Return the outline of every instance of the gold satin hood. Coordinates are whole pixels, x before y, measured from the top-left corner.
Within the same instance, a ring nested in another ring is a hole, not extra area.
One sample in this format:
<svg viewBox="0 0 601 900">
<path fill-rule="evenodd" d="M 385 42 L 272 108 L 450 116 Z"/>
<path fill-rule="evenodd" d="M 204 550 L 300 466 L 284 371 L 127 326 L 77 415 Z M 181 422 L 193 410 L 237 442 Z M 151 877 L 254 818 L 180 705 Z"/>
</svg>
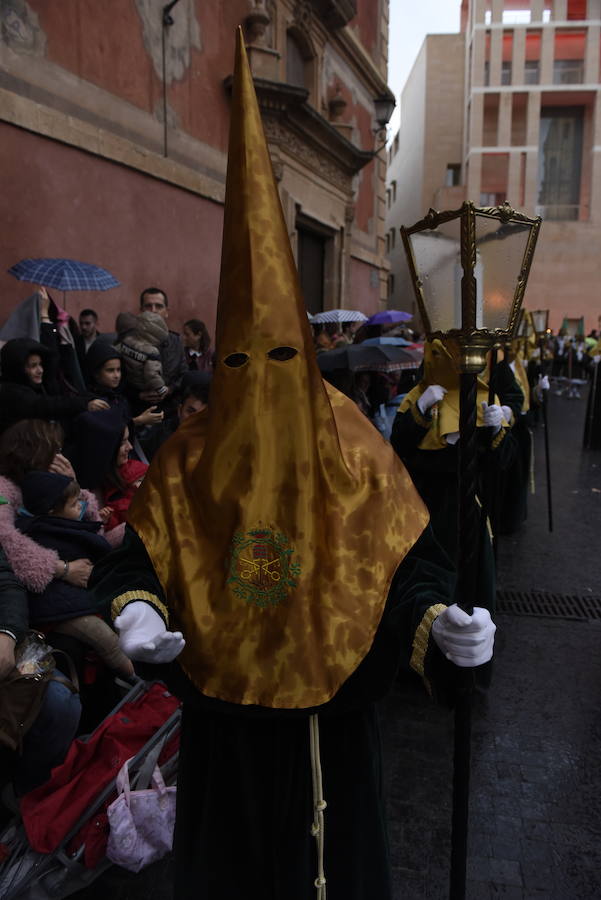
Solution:
<svg viewBox="0 0 601 900">
<path fill-rule="evenodd" d="M 235 703 L 284 708 L 305 708 L 322 704 L 332 697 L 369 651 L 382 614 L 393 574 L 428 522 L 428 514 L 403 467 L 387 443 L 348 398 L 324 384 L 318 368 L 244 48 L 239 31 L 236 52 L 216 340 L 216 364 L 208 411 L 191 416 L 159 451 L 130 510 L 130 521 L 146 546 L 177 622 L 188 642 L 179 662 L 202 693 Z"/>
</svg>

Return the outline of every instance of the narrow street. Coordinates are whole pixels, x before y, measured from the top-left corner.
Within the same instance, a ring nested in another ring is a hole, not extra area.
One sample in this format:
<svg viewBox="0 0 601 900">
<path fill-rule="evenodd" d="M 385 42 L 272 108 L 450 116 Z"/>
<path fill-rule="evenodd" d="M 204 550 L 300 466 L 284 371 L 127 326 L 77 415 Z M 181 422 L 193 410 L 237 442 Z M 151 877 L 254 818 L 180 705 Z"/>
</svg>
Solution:
<svg viewBox="0 0 601 900">
<path fill-rule="evenodd" d="M 581 451 L 586 399 L 572 400 L 551 394 L 549 405 L 555 531 L 548 533 L 542 427 L 535 432 L 536 494 L 529 498 L 529 518 L 519 534 L 501 540 L 499 551 L 500 610 L 513 603 L 513 613 L 499 612 L 494 678 L 487 696 L 480 699 L 474 711 L 470 849 L 467 897 L 472 900 L 506 897 L 515 900 L 582 900 L 601 896 L 601 816 L 599 755 L 601 730 L 601 660 L 598 652 L 601 635 L 601 590 L 598 579 L 601 508 L 601 453 Z M 415 686 L 400 687 L 381 706 L 387 767 L 391 847 L 395 884 L 395 900 L 446 899 L 450 838 L 452 750 L 452 715 L 430 705 Z M 516 608 L 531 602 L 533 590 L 537 602 L 546 601 L 546 615 L 528 615 Z"/>
</svg>

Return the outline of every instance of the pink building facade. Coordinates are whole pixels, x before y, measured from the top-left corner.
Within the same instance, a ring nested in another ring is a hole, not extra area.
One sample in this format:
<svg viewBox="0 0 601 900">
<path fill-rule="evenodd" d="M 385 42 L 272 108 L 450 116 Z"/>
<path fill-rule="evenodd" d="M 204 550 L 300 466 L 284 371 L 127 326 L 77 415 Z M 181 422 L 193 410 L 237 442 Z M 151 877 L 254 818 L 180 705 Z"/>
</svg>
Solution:
<svg viewBox="0 0 601 900">
<path fill-rule="evenodd" d="M 162 4 L 149 0 L 131 0 L 110 4 L 87 0 L 17 0 L 0 6 L 0 322 L 33 289 L 5 273 L 10 266 L 23 257 L 69 257 L 103 265 L 119 279 L 122 287 L 100 294 L 75 292 L 65 299 L 72 315 L 87 306 L 99 310 L 101 330 L 111 331 L 117 311 L 137 308 L 139 292 L 151 284 L 164 288 L 169 297 L 171 327 L 178 329 L 188 317 L 202 318 L 213 331 L 218 286 L 229 123 L 229 97 L 236 27 L 243 27 L 284 210 L 308 305 L 313 309 L 352 305 L 373 313 L 385 303 L 388 263 L 385 253 L 385 162 L 373 155 L 378 141 L 375 100 L 387 95 L 388 0 L 179 0 L 171 12 L 172 23 L 162 24 Z"/>
</svg>

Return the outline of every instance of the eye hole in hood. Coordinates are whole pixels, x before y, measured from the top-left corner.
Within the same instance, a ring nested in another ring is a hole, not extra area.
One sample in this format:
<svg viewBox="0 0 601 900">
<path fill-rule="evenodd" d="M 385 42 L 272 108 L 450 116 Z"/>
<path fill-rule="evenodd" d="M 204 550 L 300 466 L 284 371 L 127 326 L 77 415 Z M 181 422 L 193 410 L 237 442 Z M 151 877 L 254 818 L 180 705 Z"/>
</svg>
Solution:
<svg viewBox="0 0 601 900">
<path fill-rule="evenodd" d="M 248 354 L 244 353 L 234 353 L 227 356 L 224 360 L 224 362 L 228 367 L 237 368 L 242 366 L 248 362 L 249 358 Z"/>
<path fill-rule="evenodd" d="M 280 346 L 282 347 L 277 347 L 269 351 L 267 355 L 269 359 L 280 361 L 287 361 L 291 359 L 299 352 L 294 348 L 287 346 Z"/>
</svg>

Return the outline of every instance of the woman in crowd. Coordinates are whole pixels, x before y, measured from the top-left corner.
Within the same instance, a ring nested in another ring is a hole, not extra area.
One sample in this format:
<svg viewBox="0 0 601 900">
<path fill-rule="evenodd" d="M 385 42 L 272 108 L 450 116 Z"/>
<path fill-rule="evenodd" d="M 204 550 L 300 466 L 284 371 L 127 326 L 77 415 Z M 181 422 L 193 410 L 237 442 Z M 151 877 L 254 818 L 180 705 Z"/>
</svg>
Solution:
<svg viewBox="0 0 601 900">
<path fill-rule="evenodd" d="M 22 484 L 23 506 L 15 522 L 21 532 L 28 535 L 37 545 L 55 550 L 66 560 L 65 567 L 67 573 L 72 560 L 82 557 L 88 558 L 94 564 L 111 550 L 110 545 L 101 533 L 101 521 L 84 520 L 85 505 L 81 498 L 81 490 L 75 479 L 54 472 L 32 471 L 25 476 Z M 55 631 L 75 637 L 95 651 L 109 667 L 127 676 L 134 675 L 133 665 L 120 650 L 115 632 L 96 615 L 89 591 L 66 583 L 62 578 L 55 578 L 42 593 L 31 593 L 29 599 L 30 618 L 36 628 Z"/>
<path fill-rule="evenodd" d="M 127 520 L 127 513 L 135 492 L 140 486 L 148 469 L 148 465 L 138 460 L 129 458 L 132 450 L 129 428 L 126 426 L 122 432 L 121 437 L 112 461 L 104 480 L 103 501 L 104 508 L 109 514 L 106 520 L 106 530 L 110 531 L 124 525 Z"/>
<path fill-rule="evenodd" d="M 12 775 L 16 795 L 21 795 L 44 783 L 49 778 L 51 770 L 62 762 L 76 733 L 81 713 L 81 702 L 78 694 L 74 694 L 68 686 L 58 681 L 50 680 L 47 686 L 41 708 L 33 724 L 23 739 L 22 753 L 17 756 L 5 747 L 1 749 L 0 761 L 1 783 L 6 783 Z M 4 552 L 0 547 L 0 682 L 9 676 L 15 669 L 15 648 L 25 635 L 28 627 L 28 601 L 26 591 L 11 569 Z"/>
<path fill-rule="evenodd" d="M 198 319 L 191 319 L 186 322 L 183 327 L 182 339 L 184 344 L 186 361 L 190 370 L 203 371 L 210 371 L 213 367 L 212 353 L 210 347 L 211 342 L 209 333 L 204 323 Z"/>
<path fill-rule="evenodd" d="M 87 395 L 77 395 L 65 396 L 53 394 L 45 380 L 45 374 L 51 367 L 50 351 L 40 343 L 27 338 L 18 338 L 5 343 L 0 352 L 1 379 L 0 390 L 0 432 L 21 419 L 34 419 L 57 420 L 67 423 L 86 410 L 95 411 L 108 408 L 108 404 L 104 400 L 91 398 Z"/>
<path fill-rule="evenodd" d="M 15 518 L 23 503 L 21 485 L 26 475 L 33 470 L 54 472 L 72 477 L 73 470 L 69 461 L 62 454 L 63 433 L 59 425 L 42 420 L 23 420 L 9 427 L 0 438 L 0 495 L 4 501 L 0 506 L 0 544 L 7 556 L 10 567 L 27 589 L 33 592 L 43 592 L 54 578 L 62 578 L 70 584 L 79 587 L 86 587 L 92 566 L 88 558 L 71 560 L 68 567 L 56 551 L 41 547 L 15 527 Z M 86 518 L 98 518 L 98 505 L 93 494 L 82 490 L 81 498 L 87 502 Z"/>
<path fill-rule="evenodd" d="M 36 292 L 17 306 L 0 330 L 0 342 L 7 342 L 13 339 L 26 337 L 42 344 L 49 350 L 51 366 L 45 373 L 46 382 L 51 393 L 82 393 L 85 389 L 83 379 L 75 347 L 75 341 L 79 334 L 79 330 L 73 318 L 52 299 L 45 287 L 39 287 Z"/>
<path fill-rule="evenodd" d="M 28 591 L 41 595 L 55 578 L 78 588 L 86 588 L 92 569 L 92 561 L 88 558 L 73 558 L 36 542 L 18 530 L 15 523 L 16 515 L 23 506 L 22 487 L 26 477 L 32 471 L 49 471 L 73 479 L 75 475 L 71 462 L 62 452 L 64 434 L 60 426 L 41 420 L 23 420 L 11 426 L 0 438 L 0 496 L 6 501 L 0 504 L 0 543 L 8 559 L 11 569 Z M 110 709 L 117 697 L 111 672 L 107 669 L 98 669 L 91 684 L 82 684 L 83 711 L 81 726 L 85 731 L 93 728 Z M 52 646 L 64 651 L 70 656 L 81 678 L 87 665 L 88 650 L 84 642 L 70 635 L 48 630 L 47 639 Z M 101 516 L 98 502 L 93 492 L 82 489 L 79 499 L 85 506 L 83 521 L 94 522 L 107 516 Z M 111 547 L 119 546 L 123 537 L 123 528 L 103 532 Z M 102 417 L 112 411 L 106 410 L 92 415 Z"/>
</svg>

